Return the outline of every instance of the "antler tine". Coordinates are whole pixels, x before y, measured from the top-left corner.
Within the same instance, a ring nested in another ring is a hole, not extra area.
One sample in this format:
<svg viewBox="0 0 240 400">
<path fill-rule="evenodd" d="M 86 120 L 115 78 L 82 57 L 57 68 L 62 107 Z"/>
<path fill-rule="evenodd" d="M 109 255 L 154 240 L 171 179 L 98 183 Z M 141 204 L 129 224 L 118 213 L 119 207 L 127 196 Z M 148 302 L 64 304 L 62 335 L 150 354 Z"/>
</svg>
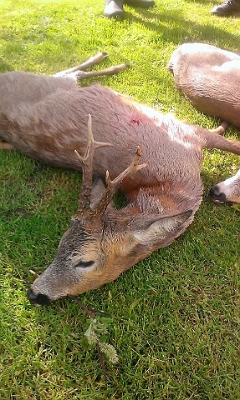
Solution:
<svg viewBox="0 0 240 400">
<path fill-rule="evenodd" d="M 140 157 L 142 156 L 142 150 L 138 145 L 138 147 L 133 160 L 131 164 L 121 173 L 112 181 L 110 177 L 109 171 L 106 171 L 105 179 L 106 181 L 106 188 L 104 193 L 100 201 L 96 206 L 94 210 L 94 215 L 103 215 L 108 205 L 112 199 L 112 198 L 118 189 L 125 178 L 130 176 L 134 174 L 138 171 L 144 168 L 148 165 L 147 163 L 139 164 Z"/>
<path fill-rule="evenodd" d="M 83 157 L 79 154 L 77 150 L 75 150 L 75 153 L 82 166 L 82 173 L 83 173 L 81 190 L 80 195 L 78 209 L 78 213 L 82 213 L 88 210 L 90 211 L 90 199 L 92 187 L 93 163 L 93 158 L 95 149 L 102 147 L 108 146 L 112 146 L 111 143 L 95 141 L 93 136 L 92 129 L 92 118 L 89 113 L 88 124 L 88 142 L 87 147 L 85 153 Z"/>
<path fill-rule="evenodd" d="M 121 173 L 112 181 L 111 182 L 109 171 L 106 171 L 106 178 L 105 176 L 107 186 L 117 190 L 122 182 L 126 177 L 131 175 L 144 168 L 148 165 L 147 163 L 139 164 L 140 157 L 142 156 L 142 150 L 140 146 L 138 146 L 133 160 L 131 164 Z"/>
</svg>

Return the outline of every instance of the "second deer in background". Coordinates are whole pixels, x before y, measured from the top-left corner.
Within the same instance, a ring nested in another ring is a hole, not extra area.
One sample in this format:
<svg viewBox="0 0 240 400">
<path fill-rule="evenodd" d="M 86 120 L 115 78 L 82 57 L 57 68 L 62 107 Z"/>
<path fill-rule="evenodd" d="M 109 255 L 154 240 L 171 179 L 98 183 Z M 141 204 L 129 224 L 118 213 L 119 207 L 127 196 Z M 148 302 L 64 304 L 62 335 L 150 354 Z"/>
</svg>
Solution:
<svg viewBox="0 0 240 400">
<path fill-rule="evenodd" d="M 173 74 L 176 85 L 193 105 L 197 109 L 206 114 L 217 117 L 240 128 L 240 55 L 236 53 L 227 51 L 207 44 L 197 43 L 186 43 L 177 48 L 174 52 L 169 63 L 169 69 Z M 235 176 L 224 181 L 216 185 L 211 189 L 210 194 L 213 200 L 220 203 L 229 202 L 240 203 L 240 169 Z"/>
</svg>

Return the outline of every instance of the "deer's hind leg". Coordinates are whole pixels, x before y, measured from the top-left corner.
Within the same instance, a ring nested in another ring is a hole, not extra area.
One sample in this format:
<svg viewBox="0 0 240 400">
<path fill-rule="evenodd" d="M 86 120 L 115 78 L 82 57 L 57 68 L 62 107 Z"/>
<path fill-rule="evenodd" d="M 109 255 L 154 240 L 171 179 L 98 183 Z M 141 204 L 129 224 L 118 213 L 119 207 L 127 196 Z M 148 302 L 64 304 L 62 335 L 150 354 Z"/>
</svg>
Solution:
<svg viewBox="0 0 240 400">
<path fill-rule="evenodd" d="M 130 64 L 126 64 L 126 63 L 118 65 L 119 66 L 112 66 L 106 69 L 101 70 L 97 71 L 84 71 L 94 65 L 98 64 L 99 63 L 107 57 L 107 53 L 105 52 L 100 52 L 95 55 L 96 56 L 91 56 L 88 60 L 78 66 L 59 72 L 53 75 L 53 76 L 58 77 L 66 77 L 74 79 L 77 82 L 87 78 L 92 77 L 107 75 L 111 75 L 116 74 L 124 70 L 130 66 Z"/>
</svg>

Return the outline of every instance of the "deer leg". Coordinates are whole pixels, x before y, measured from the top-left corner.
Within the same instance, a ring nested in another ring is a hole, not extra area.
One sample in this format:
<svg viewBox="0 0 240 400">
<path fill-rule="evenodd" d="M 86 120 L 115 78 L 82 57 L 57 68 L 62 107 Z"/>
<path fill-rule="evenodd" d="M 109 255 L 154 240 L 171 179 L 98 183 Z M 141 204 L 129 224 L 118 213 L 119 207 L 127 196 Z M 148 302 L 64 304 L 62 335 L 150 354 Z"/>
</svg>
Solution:
<svg viewBox="0 0 240 400">
<path fill-rule="evenodd" d="M 107 57 L 107 53 L 105 52 L 100 52 L 95 55 L 96 56 L 91 56 L 88 60 L 79 65 L 75 67 L 70 68 L 66 70 L 61 71 L 53 75 L 54 76 L 64 76 L 72 73 L 78 71 L 83 71 L 88 68 L 99 63 L 105 58 Z"/>
<path fill-rule="evenodd" d="M 0 142 L 0 151 L 3 150 L 15 150 L 14 146 L 11 145 L 11 144 L 3 142 Z"/>
<path fill-rule="evenodd" d="M 117 73 L 121 72 L 130 67 L 130 64 L 125 63 L 117 66 L 112 66 L 106 69 L 98 71 L 87 71 L 89 72 L 83 71 L 78 71 L 76 74 L 76 78 L 77 82 L 87 78 L 99 76 L 110 75 L 119 74 Z"/>
<path fill-rule="evenodd" d="M 107 53 L 103 52 L 100 52 L 94 56 L 91 57 L 86 61 L 80 65 L 66 70 L 61 71 L 53 75 L 55 77 L 68 77 L 73 79 L 77 82 L 90 77 L 116 74 L 124 70 L 130 66 L 129 64 L 122 64 L 117 66 L 113 66 L 109 68 L 103 70 L 97 71 L 92 71 L 86 72 L 85 70 L 90 67 L 99 63 L 105 58 L 107 57 Z"/>
<path fill-rule="evenodd" d="M 229 125 L 227 122 L 222 122 L 222 123 L 218 128 L 210 130 L 210 132 L 217 133 L 215 134 L 223 135 L 226 131 L 228 129 Z"/>
</svg>

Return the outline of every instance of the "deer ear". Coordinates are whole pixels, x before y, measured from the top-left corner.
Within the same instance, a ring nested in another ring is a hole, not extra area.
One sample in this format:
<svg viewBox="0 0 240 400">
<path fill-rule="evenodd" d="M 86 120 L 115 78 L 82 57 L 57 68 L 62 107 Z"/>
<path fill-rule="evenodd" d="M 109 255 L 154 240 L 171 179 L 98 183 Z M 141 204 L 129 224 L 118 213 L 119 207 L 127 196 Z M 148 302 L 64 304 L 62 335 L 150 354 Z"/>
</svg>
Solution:
<svg viewBox="0 0 240 400">
<path fill-rule="evenodd" d="M 153 245 L 162 240 L 166 239 L 170 234 L 171 238 L 179 236 L 183 230 L 185 223 L 194 213 L 190 210 L 177 215 L 166 217 L 155 216 L 155 218 L 148 216 L 138 221 L 133 227 L 133 240 L 139 244 L 146 245 Z"/>
</svg>

